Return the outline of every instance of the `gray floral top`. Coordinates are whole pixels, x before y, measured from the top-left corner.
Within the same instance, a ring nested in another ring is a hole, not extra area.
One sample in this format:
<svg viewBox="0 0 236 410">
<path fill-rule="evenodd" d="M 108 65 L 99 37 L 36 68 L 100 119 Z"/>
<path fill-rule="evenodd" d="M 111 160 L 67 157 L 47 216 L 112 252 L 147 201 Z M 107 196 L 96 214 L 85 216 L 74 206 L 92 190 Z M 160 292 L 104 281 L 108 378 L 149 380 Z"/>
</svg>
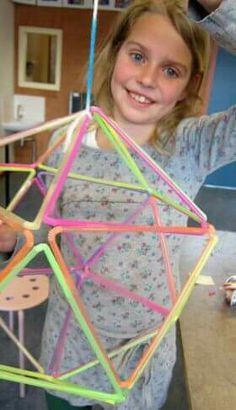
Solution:
<svg viewBox="0 0 236 410">
<path fill-rule="evenodd" d="M 126 232 L 111 238 L 110 234 L 99 234 L 95 233 L 73 234 L 73 239 L 79 252 L 79 258 L 89 262 L 92 271 L 114 281 L 120 282 L 126 287 L 149 299 L 167 307 L 171 306 L 162 255 L 157 236 L 140 232 L 132 233 Z M 225 112 L 199 118 L 190 118 L 182 121 L 177 130 L 175 153 L 170 157 L 160 155 L 150 146 L 143 147 L 146 151 L 182 189 L 193 200 L 207 175 L 219 167 L 236 160 L 236 105 Z M 145 201 L 145 195 L 134 191 L 80 181 L 68 180 L 59 199 L 58 205 L 63 218 L 118 222 L 130 221 L 128 223 L 152 224 L 153 216 L 150 207 L 141 206 Z M 84 281 L 80 291 L 90 317 L 107 349 L 121 344 L 144 331 L 159 326 L 163 319 L 161 315 L 128 298 L 124 299 L 115 293 L 90 281 Z M 176 356 L 175 345 L 175 333 L 173 329 L 168 334 L 155 354 L 150 364 L 124 403 L 113 407 L 120 410 L 147 409 L 157 410 L 164 404 Z M 107 152 L 83 144 L 78 156 L 73 165 L 73 172 L 94 176 L 103 179 L 110 179 L 138 183 L 116 151 Z M 67 311 L 67 304 L 53 277 L 51 283 L 51 291 L 43 336 L 41 361 L 48 371 L 58 337 Z M 225 0 L 217 11 L 206 17 L 199 23 L 211 33 L 220 44 L 232 51 L 236 51 L 236 5 L 234 0 Z M 60 370 L 65 371 L 94 358 L 87 341 L 76 322 L 71 318 L 68 326 L 67 337 Z M 111 391 L 111 387 L 100 367 L 96 367 L 83 375 L 74 377 L 73 380 L 99 390 Z M 136 154 L 132 154 L 149 184 L 159 191 L 176 198 L 176 196 L 163 181 L 152 172 Z M 186 225 L 186 217 L 169 206 L 160 203 L 160 218 L 164 225 Z M 172 267 L 178 287 L 178 261 L 181 238 L 176 235 L 170 235 L 167 239 Z M 141 346 L 131 354 L 125 369 L 121 367 L 122 358 L 113 362 L 124 377 L 130 370 L 145 347 Z M 68 265 L 75 266 L 78 260 L 67 240 L 61 237 L 61 248 Z M 51 392 L 70 401 L 73 405 L 82 406 L 94 402 L 75 396 L 67 396 L 60 393 Z M 58 150 L 49 161 L 52 166 L 56 167 L 63 154 Z M 94 251 L 102 246 L 108 237 L 110 242 L 99 257 L 94 256 Z M 105 410 L 109 405 L 102 404 Z"/>
</svg>

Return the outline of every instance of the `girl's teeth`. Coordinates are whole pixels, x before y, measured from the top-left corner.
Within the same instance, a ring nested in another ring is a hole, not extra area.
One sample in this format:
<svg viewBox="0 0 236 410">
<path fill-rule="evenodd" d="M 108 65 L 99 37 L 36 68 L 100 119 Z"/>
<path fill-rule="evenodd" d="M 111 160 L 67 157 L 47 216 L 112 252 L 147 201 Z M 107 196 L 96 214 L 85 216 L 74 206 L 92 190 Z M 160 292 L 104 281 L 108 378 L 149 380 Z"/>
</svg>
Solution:
<svg viewBox="0 0 236 410">
<path fill-rule="evenodd" d="M 131 93 L 132 98 L 138 102 L 143 103 L 150 103 L 150 102 L 146 97 L 139 95 L 133 94 Z"/>
<path fill-rule="evenodd" d="M 141 96 L 137 98 L 139 99 L 138 100 L 142 103 L 144 103 L 146 101 L 145 97 Z"/>
</svg>

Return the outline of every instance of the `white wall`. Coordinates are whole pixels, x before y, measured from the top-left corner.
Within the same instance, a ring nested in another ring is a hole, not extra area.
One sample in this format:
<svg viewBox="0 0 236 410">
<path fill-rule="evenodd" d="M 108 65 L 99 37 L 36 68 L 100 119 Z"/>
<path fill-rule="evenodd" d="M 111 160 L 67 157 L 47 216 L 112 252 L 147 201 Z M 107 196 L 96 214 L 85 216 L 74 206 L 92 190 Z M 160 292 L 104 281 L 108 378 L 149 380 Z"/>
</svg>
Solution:
<svg viewBox="0 0 236 410">
<path fill-rule="evenodd" d="M 3 134 L 4 136 L 1 124 L 2 122 L 11 119 L 12 115 L 12 111 L 14 83 L 14 8 L 13 4 L 11 0 L 1 0 L 0 3 L 0 70 L 0 139 Z M 4 162 L 4 148 L 0 148 L 0 162 Z"/>
<path fill-rule="evenodd" d="M 14 83 L 14 8 L 13 4 L 11 0 L 1 0 L 0 3 L 0 62 L 1 60 L 0 69 L 0 124 L 3 120 L 5 121 L 11 119 L 12 113 L 12 107 Z"/>
</svg>

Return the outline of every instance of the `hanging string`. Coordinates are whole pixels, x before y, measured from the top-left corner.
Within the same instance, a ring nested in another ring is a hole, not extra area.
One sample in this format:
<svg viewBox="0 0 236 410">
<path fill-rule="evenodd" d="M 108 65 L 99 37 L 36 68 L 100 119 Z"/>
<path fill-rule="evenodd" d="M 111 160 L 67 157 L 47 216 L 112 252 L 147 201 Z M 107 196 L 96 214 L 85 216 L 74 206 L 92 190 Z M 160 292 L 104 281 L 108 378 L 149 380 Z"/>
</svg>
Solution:
<svg viewBox="0 0 236 410">
<path fill-rule="evenodd" d="M 90 44 L 89 59 L 87 79 L 86 102 L 85 108 L 88 114 L 91 104 L 92 89 L 93 81 L 94 62 L 95 52 L 95 47 L 97 28 L 98 3 L 99 0 L 94 0 L 93 14 L 92 19 L 90 37 Z M 67 131 L 66 139 L 63 145 L 63 152 L 67 152 L 68 148 L 70 145 L 73 135 L 74 131 L 78 125 L 81 120 L 81 115 L 78 115 L 75 119 L 71 124 Z"/>
<path fill-rule="evenodd" d="M 97 29 L 97 24 L 98 4 L 98 0 L 94 0 L 93 14 L 92 19 L 91 30 L 90 39 L 90 43 L 89 64 L 88 68 L 87 85 L 86 106 L 86 110 L 88 110 L 91 104 L 92 89 L 93 79 L 94 62 L 95 52 L 95 45 Z"/>
</svg>

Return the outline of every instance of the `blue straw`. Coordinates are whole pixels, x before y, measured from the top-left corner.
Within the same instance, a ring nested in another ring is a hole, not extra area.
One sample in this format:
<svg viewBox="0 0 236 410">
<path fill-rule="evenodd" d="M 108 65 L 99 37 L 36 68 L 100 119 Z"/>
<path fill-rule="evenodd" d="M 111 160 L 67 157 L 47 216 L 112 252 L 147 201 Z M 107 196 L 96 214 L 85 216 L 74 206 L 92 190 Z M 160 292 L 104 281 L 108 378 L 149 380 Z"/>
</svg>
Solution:
<svg viewBox="0 0 236 410">
<path fill-rule="evenodd" d="M 92 21 L 91 30 L 90 44 L 89 63 L 88 70 L 87 85 L 86 106 L 86 110 L 88 110 L 91 104 L 92 87 L 93 81 L 94 62 L 95 50 L 95 46 L 97 27 L 97 18 L 98 4 L 98 0 L 94 0 L 94 4 Z"/>
</svg>

